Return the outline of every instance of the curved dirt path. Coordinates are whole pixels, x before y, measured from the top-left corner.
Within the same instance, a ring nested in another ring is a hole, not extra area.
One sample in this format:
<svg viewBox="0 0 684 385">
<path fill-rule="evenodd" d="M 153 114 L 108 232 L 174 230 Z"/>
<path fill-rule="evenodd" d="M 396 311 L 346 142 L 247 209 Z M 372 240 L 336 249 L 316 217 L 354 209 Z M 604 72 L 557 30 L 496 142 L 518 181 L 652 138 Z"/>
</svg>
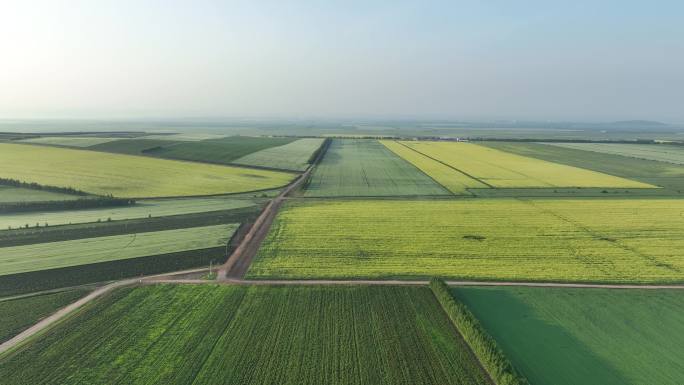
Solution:
<svg viewBox="0 0 684 385">
<path fill-rule="evenodd" d="M 139 281 L 139 279 L 127 279 L 129 280 L 118 281 L 98 288 L 87 295 L 72 303 L 62 308 L 10 339 L 0 345 L 0 356 L 25 342 L 31 337 L 45 330 L 56 322 L 60 320 L 93 300 L 117 288 L 133 284 Z"/>
</svg>

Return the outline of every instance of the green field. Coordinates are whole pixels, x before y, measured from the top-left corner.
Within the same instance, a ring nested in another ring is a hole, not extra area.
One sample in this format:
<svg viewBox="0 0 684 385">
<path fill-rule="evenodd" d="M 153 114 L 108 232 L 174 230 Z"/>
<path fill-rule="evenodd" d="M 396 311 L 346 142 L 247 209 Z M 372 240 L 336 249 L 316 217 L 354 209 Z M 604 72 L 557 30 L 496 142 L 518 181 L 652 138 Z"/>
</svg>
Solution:
<svg viewBox="0 0 684 385">
<path fill-rule="evenodd" d="M 680 195 L 684 190 L 684 166 L 655 161 L 625 157 L 625 156 L 574 149 L 551 145 L 532 143 L 484 142 L 481 145 L 521 155 L 583 168 L 663 187 L 661 194 L 670 195 Z M 659 192 L 658 190 L 652 191 L 645 189 L 645 193 Z"/>
<path fill-rule="evenodd" d="M 42 294 L 26 297 L 19 297 L 15 299 L 4 299 L 0 298 L 0 343 L 8 340 L 39 321 L 40 320 L 81 297 L 86 295 L 87 291 L 78 289 L 46 294 Z"/>
<path fill-rule="evenodd" d="M 62 146 L 75 147 L 88 147 L 117 140 L 120 138 L 96 137 L 93 136 L 89 137 L 61 136 L 54 137 L 40 137 L 21 140 L 21 142 Z"/>
<path fill-rule="evenodd" d="M 0 384 L 31 385 L 48 383 L 71 384 L 263 384 L 296 385 L 345 384 L 411 384 L 489 384 L 485 376 L 428 288 L 352 286 L 348 287 L 188 286 L 171 286 L 150 286 L 120 290 L 92 306 L 79 316 L 69 320 L 15 354 L 0 360 Z"/>
<path fill-rule="evenodd" d="M 153 137 L 148 139 L 144 138 L 125 139 L 121 139 L 91 146 L 87 148 L 91 150 L 133 155 L 144 155 L 146 151 L 154 148 L 158 148 L 166 146 L 172 146 L 180 143 L 180 141 L 174 141 Z"/>
<path fill-rule="evenodd" d="M 644 183 L 576 167 L 541 160 L 498 150 L 470 143 L 454 142 L 428 142 L 406 141 L 401 143 L 424 155 L 444 163 L 481 182 L 495 188 L 507 188 L 526 187 L 541 188 L 564 187 L 609 187 L 632 188 L 651 188 L 656 187 Z"/>
<path fill-rule="evenodd" d="M 608 385 L 668 385 L 684 383 L 684 294 L 679 290 L 642 290 L 515 288 L 459 288 L 454 290 L 456 296 L 467 304 L 515 365 L 535 385 L 595 384 Z"/>
<path fill-rule="evenodd" d="M 30 189 L 26 188 L 0 185 L 0 203 L 29 202 L 63 201 L 80 199 L 85 198 L 82 196 L 74 195 L 43 190 Z M 1 222 L 4 216 L 0 216 L 0 220 Z"/>
<path fill-rule="evenodd" d="M 423 278 L 435 276 L 455 279 L 484 280 L 608 282 L 684 282 L 684 260 L 680 254 L 684 247 L 683 200 L 563 200 L 469 199 L 446 201 L 373 201 L 369 200 L 301 202 L 288 203 L 280 212 L 247 275 L 251 278 Z"/>
<path fill-rule="evenodd" d="M 448 191 L 411 164 L 396 155 L 376 140 L 334 139 L 322 160 L 315 169 L 306 188 L 305 196 L 312 197 L 359 196 L 405 196 L 428 195 L 451 195 Z"/>
<path fill-rule="evenodd" d="M 58 242 L 51 242 L 20 246 L 0 248 L 0 276 L 34 271 L 89 264 L 100 262 L 142 257 L 172 253 L 182 251 L 218 247 L 226 244 L 239 225 L 234 224 L 200 227 L 132 234 L 81 239 Z"/>
<path fill-rule="evenodd" d="M 190 214 L 195 213 L 234 209 L 253 206 L 256 202 L 246 199 L 235 199 L 220 197 L 209 197 L 205 198 L 154 199 L 138 201 L 132 206 L 75 210 L 52 212 L 32 212 L 12 214 L 5 214 L 0 216 L 0 231 L 28 226 L 33 227 L 37 224 L 44 227 L 46 223 L 50 226 L 69 224 L 112 221 L 143 218 Z"/>
<path fill-rule="evenodd" d="M 639 144 L 595 143 L 543 143 L 545 144 L 558 146 L 568 148 L 609 154 L 620 155 L 627 157 L 657 161 L 684 165 L 684 147 L 671 145 L 657 144 Z"/>
<path fill-rule="evenodd" d="M 319 148 L 323 143 L 323 139 L 319 138 L 305 138 L 283 145 L 269 148 L 255 152 L 234 160 L 232 163 L 253 166 L 265 167 L 299 171 L 304 171 L 309 165 L 309 161 L 312 156 Z"/>
<path fill-rule="evenodd" d="M 156 197 L 223 194 L 275 188 L 285 185 L 293 178 L 293 174 L 262 170 L 175 161 L 136 156 L 113 154 L 44 146 L 12 144 L 0 143 L 0 177 L 52 186 L 69 187 L 99 195 L 113 195 L 119 197 Z"/>
</svg>

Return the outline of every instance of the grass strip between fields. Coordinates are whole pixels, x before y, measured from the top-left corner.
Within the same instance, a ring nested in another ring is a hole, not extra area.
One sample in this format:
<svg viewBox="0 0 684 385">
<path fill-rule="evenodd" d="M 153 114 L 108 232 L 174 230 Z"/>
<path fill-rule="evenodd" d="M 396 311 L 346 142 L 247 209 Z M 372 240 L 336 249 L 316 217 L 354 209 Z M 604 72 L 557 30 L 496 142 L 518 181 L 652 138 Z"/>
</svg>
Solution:
<svg viewBox="0 0 684 385">
<path fill-rule="evenodd" d="M 518 373 L 512 364 L 497 345 L 496 341 L 486 332 L 477 319 L 466 306 L 453 296 L 449 288 L 443 280 L 434 279 L 430 280 L 430 287 L 436 298 L 466 342 L 474 352 L 477 357 L 494 382 L 498 385 L 529 385 L 528 380 Z"/>
</svg>

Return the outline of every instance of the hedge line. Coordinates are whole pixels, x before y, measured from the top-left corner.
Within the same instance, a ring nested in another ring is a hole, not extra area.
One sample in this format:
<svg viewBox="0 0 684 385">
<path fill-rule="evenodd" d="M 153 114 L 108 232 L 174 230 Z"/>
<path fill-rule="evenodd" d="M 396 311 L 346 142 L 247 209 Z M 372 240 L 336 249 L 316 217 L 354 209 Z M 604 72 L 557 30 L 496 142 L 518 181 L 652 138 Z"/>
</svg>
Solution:
<svg viewBox="0 0 684 385">
<path fill-rule="evenodd" d="M 143 275 L 156 274 L 206 266 L 211 262 L 215 265 L 225 262 L 226 256 L 226 246 L 187 251 L 151 256 L 104 262 L 45 270 L 0 276 L 0 297 L 52 289 L 127 278 Z"/>
<path fill-rule="evenodd" d="M 430 287 L 439 302 L 457 329 L 474 352 L 485 369 L 497 385 L 529 385 L 528 380 L 516 371 L 512 364 L 497 345 L 495 341 L 484 329 L 477 319 L 466 306 L 455 298 L 444 281 L 439 279 L 431 279 Z"/>
<path fill-rule="evenodd" d="M 90 195 L 83 191 L 68 187 L 49 186 L 31 182 L 26 182 L 18 180 L 6 178 L 0 178 L 0 184 L 9 186 L 25 188 L 62 193 L 70 194 L 74 195 L 85 196 Z"/>
<path fill-rule="evenodd" d="M 109 207 L 117 207 L 134 205 L 136 200 L 110 197 L 98 197 L 96 198 L 81 198 L 74 200 L 46 201 L 30 202 L 16 202 L 0 203 L 0 214 L 39 211 L 47 211 L 70 210 Z"/>
<path fill-rule="evenodd" d="M 77 239 L 157 231 L 232 223 L 248 223 L 253 221 L 261 211 L 261 205 L 228 210 L 169 216 L 98 222 L 78 224 L 34 227 L 9 230 L 0 229 L 0 247 L 6 247 L 48 242 L 54 242 Z"/>
</svg>

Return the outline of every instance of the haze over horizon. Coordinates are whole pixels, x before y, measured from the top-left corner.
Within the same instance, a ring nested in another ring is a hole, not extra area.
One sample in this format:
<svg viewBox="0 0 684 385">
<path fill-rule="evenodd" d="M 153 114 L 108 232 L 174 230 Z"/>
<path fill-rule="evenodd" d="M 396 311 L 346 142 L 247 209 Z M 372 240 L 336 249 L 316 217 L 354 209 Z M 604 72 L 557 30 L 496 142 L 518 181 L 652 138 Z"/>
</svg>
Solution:
<svg viewBox="0 0 684 385">
<path fill-rule="evenodd" d="M 413 117 L 417 118 L 606 121 L 641 119 L 684 124 L 684 22 L 684 4 L 676 1 L 576 1 L 565 4 L 545 1 L 353 1 L 337 4 L 308 1 L 137 1 L 32 0 L 4 2 L 0 13 L 0 119 L 27 118 L 122 118 L 207 116 L 300 117 Z"/>
</svg>

